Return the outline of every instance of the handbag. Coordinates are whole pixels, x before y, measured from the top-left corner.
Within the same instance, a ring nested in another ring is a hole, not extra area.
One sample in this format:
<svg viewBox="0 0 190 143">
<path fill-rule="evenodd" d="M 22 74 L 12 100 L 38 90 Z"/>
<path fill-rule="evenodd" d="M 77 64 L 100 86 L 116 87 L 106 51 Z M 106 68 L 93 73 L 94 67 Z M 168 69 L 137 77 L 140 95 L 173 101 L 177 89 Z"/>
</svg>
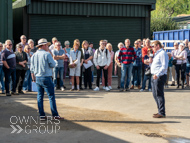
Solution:
<svg viewBox="0 0 190 143">
<path fill-rule="evenodd" d="M 151 75 L 151 70 L 149 66 L 145 71 L 145 75 L 147 76 Z"/>
<path fill-rule="evenodd" d="M 177 60 L 175 59 L 174 60 L 173 58 L 172 65 L 176 65 L 177 64 Z"/>
<path fill-rule="evenodd" d="M 72 65 L 74 64 L 69 64 L 69 68 L 75 68 L 77 65 L 76 64 Z M 73 61 L 73 63 L 77 60 L 78 56 L 78 52 L 77 50 L 76 58 L 77 59 Z"/>
</svg>

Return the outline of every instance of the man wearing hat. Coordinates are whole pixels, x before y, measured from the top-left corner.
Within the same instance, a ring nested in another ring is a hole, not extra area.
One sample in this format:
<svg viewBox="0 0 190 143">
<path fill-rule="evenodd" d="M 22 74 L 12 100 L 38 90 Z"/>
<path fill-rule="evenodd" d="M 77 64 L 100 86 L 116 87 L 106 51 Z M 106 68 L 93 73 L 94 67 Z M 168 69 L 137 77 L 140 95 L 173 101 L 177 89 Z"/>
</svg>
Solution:
<svg viewBox="0 0 190 143">
<path fill-rule="evenodd" d="M 56 63 L 55 62 L 50 54 L 48 46 L 50 45 L 50 42 L 47 42 L 47 40 L 43 38 L 38 41 L 38 45 L 35 47 L 38 47 L 38 51 L 32 56 L 31 61 L 31 68 L 30 66 L 32 76 L 32 80 L 37 82 L 36 83 L 38 91 L 37 99 L 38 101 L 38 107 L 41 120 L 42 119 L 47 119 L 47 118 L 44 111 L 43 104 L 44 91 L 46 91 L 50 101 L 50 105 L 53 118 L 56 119 L 61 120 L 65 118 L 60 117 L 57 111 L 56 102 L 55 100 L 54 85 L 52 81 L 52 68 L 54 68 Z"/>
</svg>

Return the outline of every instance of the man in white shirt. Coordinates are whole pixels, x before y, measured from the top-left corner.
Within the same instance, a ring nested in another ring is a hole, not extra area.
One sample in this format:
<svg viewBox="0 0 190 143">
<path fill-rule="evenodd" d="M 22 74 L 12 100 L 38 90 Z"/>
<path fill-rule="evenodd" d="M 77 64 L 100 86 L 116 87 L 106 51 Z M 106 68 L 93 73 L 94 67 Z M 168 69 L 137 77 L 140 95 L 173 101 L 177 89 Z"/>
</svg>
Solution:
<svg viewBox="0 0 190 143">
<path fill-rule="evenodd" d="M 108 87 L 107 83 L 108 81 L 108 66 L 110 65 L 111 61 L 111 57 L 109 52 L 110 51 L 105 48 L 105 44 L 106 44 L 104 40 L 101 40 L 99 44 L 100 46 L 95 52 L 93 60 L 94 63 L 96 68 L 97 68 L 97 74 L 96 89 L 95 87 L 94 91 L 99 91 L 99 87 L 100 79 L 101 71 L 102 69 L 104 73 L 105 85 L 105 90 L 107 91 L 111 90 Z"/>
<path fill-rule="evenodd" d="M 155 41 L 152 46 L 155 54 L 154 57 L 149 59 L 149 63 L 151 64 L 151 74 L 153 75 L 152 80 L 152 92 L 155 100 L 157 104 L 158 109 L 158 113 L 157 114 L 153 114 L 153 118 L 164 118 L 166 117 L 165 112 L 165 106 L 164 89 L 164 85 L 167 79 L 167 72 L 169 60 L 169 58 L 167 54 L 162 48 L 162 46 L 160 42 L 159 41 Z"/>
</svg>

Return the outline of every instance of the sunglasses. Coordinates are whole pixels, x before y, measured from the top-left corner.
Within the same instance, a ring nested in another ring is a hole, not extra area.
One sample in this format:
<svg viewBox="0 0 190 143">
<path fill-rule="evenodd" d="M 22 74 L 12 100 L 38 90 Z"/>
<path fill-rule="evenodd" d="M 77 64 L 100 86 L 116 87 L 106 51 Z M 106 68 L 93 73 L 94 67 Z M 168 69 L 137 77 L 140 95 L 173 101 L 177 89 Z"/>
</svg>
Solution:
<svg viewBox="0 0 190 143">
<path fill-rule="evenodd" d="M 21 48 L 23 47 L 19 47 L 17 48 Z"/>
<path fill-rule="evenodd" d="M 32 48 L 27 48 L 29 50 Z"/>
<path fill-rule="evenodd" d="M 137 44 L 139 43 L 135 43 L 133 44 Z"/>
<path fill-rule="evenodd" d="M 23 39 L 27 39 L 25 38 L 20 38 Z"/>
<path fill-rule="evenodd" d="M 8 46 L 12 46 L 12 44 L 8 44 Z"/>
</svg>

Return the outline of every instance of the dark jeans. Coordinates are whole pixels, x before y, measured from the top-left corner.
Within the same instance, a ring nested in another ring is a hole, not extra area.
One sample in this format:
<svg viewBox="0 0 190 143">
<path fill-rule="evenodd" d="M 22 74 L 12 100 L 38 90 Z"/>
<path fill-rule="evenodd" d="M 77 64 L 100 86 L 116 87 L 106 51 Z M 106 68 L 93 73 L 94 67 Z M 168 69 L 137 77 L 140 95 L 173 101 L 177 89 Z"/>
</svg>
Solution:
<svg viewBox="0 0 190 143">
<path fill-rule="evenodd" d="M 185 77 L 186 67 L 186 63 L 182 64 L 184 65 L 178 64 L 180 65 L 175 65 L 176 72 L 177 76 L 177 85 L 179 85 L 180 72 L 181 70 L 181 77 L 182 85 L 184 85 Z"/>
<path fill-rule="evenodd" d="M 86 89 L 87 87 L 87 83 L 89 86 L 89 88 L 92 88 L 92 84 L 91 80 L 92 76 L 91 67 L 87 68 L 89 69 L 85 69 L 84 76 L 84 85 Z"/>
<path fill-rule="evenodd" d="M 106 66 L 100 66 L 99 65 L 100 69 L 97 69 L 97 75 L 96 86 L 99 87 L 100 82 L 101 72 L 103 69 L 105 82 L 105 87 L 108 86 L 108 70 L 106 69 L 105 71 L 104 67 Z"/>
<path fill-rule="evenodd" d="M 20 92 L 22 90 L 23 84 L 25 77 L 26 70 L 16 70 L 16 89 L 18 85 L 18 92 Z M 20 80 L 20 81 L 19 82 L 19 80 Z"/>
<path fill-rule="evenodd" d="M 144 74 L 144 77 L 142 85 L 142 89 L 145 89 L 146 85 L 146 82 L 148 78 L 149 80 L 148 89 L 151 89 L 151 76 L 153 75 L 148 75 L 148 76 Z"/>
<path fill-rule="evenodd" d="M 3 69 L 5 77 L 5 87 L 6 93 L 9 93 L 9 88 L 10 80 L 10 76 L 12 79 L 12 92 L 16 92 L 16 69 L 8 69 L 4 67 L 3 68 Z"/>
<path fill-rule="evenodd" d="M 31 87 L 32 79 L 30 70 L 29 68 L 26 72 L 24 81 L 23 86 L 23 90 L 26 91 L 26 90 L 31 91 Z"/>
<path fill-rule="evenodd" d="M 140 65 L 138 66 L 133 66 L 132 75 L 133 73 L 132 80 L 132 85 L 134 85 L 139 86 L 141 83 L 141 74 L 142 66 Z"/>
<path fill-rule="evenodd" d="M 45 116 L 45 114 L 43 104 L 44 92 L 45 90 L 49 98 L 50 106 L 52 114 L 52 116 L 59 116 L 57 110 L 55 98 L 54 89 L 54 85 L 52 81 L 52 77 L 36 77 L 36 83 L 38 92 L 37 96 L 38 106 L 40 116 Z"/>
<path fill-rule="evenodd" d="M 156 102 L 158 110 L 158 112 L 160 115 L 164 115 L 165 117 L 165 105 L 164 90 L 164 85 L 166 81 L 167 77 L 167 75 L 163 75 L 161 76 L 155 80 L 152 78 L 152 83 L 151 81 L 152 85 L 152 90 L 153 96 Z"/>
</svg>

